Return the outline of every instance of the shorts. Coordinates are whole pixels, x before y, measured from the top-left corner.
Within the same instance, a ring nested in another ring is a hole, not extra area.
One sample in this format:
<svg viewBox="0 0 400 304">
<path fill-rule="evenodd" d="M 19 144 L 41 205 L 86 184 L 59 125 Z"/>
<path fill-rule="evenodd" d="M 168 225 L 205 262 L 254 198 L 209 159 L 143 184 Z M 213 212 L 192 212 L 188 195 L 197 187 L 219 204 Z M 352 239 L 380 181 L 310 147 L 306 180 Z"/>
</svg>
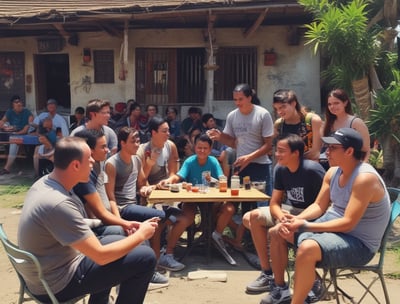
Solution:
<svg viewBox="0 0 400 304">
<path fill-rule="evenodd" d="M 260 213 L 261 213 L 260 218 L 265 220 L 265 223 L 266 227 L 271 227 L 276 225 L 276 221 L 272 216 L 270 211 L 270 207 L 259 207 Z M 286 204 L 282 204 L 281 207 L 284 210 L 288 211 L 290 214 L 297 215 L 303 211 L 304 209 L 294 207 L 290 205 Z"/>
<path fill-rule="evenodd" d="M 321 261 L 317 263 L 317 267 L 328 268 L 337 268 L 353 266 L 362 266 L 368 263 L 376 253 L 370 251 L 370 249 L 359 239 L 351 235 L 344 233 L 340 233 L 324 232 L 320 233 L 308 232 L 304 232 L 297 235 L 297 239 L 296 243 L 298 247 L 302 241 L 309 239 L 316 241 L 321 249 L 322 257 Z M 314 222 L 323 222 L 331 219 L 328 213 L 319 218 Z"/>
</svg>

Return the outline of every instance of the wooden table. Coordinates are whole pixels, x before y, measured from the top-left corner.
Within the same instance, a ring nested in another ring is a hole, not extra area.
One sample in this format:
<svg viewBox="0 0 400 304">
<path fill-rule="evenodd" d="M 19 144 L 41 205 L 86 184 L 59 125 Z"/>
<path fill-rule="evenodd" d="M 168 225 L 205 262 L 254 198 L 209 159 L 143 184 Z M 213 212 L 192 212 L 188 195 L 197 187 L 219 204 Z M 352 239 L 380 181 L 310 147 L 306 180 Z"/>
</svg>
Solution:
<svg viewBox="0 0 400 304">
<path fill-rule="evenodd" d="M 172 203 L 177 202 L 206 204 L 207 208 L 205 208 L 207 213 L 205 217 L 207 222 L 206 231 L 203 231 L 207 246 L 207 261 L 210 261 L 211 239 L 213 221 L 212 216 L 212 207 L 213 203 L 230 202 L 252 202 L 265 201 L 270 199 L 270 197 L 262 192 L 254 188 L 247 190 L 240 188 L 238 196 L 232 196 L 229 187 L 227 192 L 219 192 L 218 188 L 210 187 L 206 193 L 194 192 L 189 192 L 183 189 L 179 192 L 172 192 L 168 190 L 153 190 L 148 198 L 148 202 L 152 204 L 163 203 Z"/>
</svg>

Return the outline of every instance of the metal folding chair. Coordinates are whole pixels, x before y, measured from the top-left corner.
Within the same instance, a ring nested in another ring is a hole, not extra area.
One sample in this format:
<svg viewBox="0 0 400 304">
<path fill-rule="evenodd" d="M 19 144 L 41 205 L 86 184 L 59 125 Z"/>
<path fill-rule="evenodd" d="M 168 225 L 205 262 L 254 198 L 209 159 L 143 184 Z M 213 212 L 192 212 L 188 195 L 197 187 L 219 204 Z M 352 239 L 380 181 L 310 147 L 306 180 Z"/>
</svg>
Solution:
<svg viewBox="0 0 400 304">
<path fill-rule="evenodd" d="M 85 303 L 85 295 L 76 298 L 65 302 L 59 302 L 56 298 L 54 294 L 51 290 L 43 275 L 41 266 L 37 258 L 31 253 L 27 251 L 21 249 L 16 245 L 11 242 L 7 237 L 4 231 L 2 224 L 0 222 L 0 240 L 4 247 L 6 253 L 16 272 L 20 282 L 19 297 L 18 304 L 20 304 L 26 301 L 33 301 L 37 303 L 41 303 L 29 290 L 27 286 L 24 278 L 21 273 L 21 265 L 28 264 L 34 267 L 38 279 L 41 283 L 45 289 L 50 299 L 52 304 L 71 304 L 76 303 L 81 300 Z"/>
<path fill-rule="evenodd" d="M 390 232 L 391 232 L 394 221 L 400 216 L 400 189 L 394 188 L 388 188 L 390 195 L 395 198 L 391 205 L 391 214 L 389 222 L 387 226 L 378 251 L 379 257 L 377 263 L 370 263 L 363 266 L 340 268 L 335 269 L 335 268 L 325 270 L 324 279 L 329 281 L 327 288 L 327 290 L 331 284 L 333 286 L 334 290 L 333 294 L 338 304 L 340 303 L 339 298 L 339 291 L 342 296 L 347 298 L 353 302 L 351 303 L 361 303 L 368 294 L 378 303 L 382 303 L 373 292 L 371 289 L 374 283 L 378 280 L 380 280 L 384 295 L 386 304 L 390 304 L 390 300 L 385 281 L 383 270 L 384 260 L 388 237 Z M 341 287 L 338 286 L 337 279 L 340 278 L 350 278 L 354 279 L 364 288 L 364 292 L 358 301 L 357 301 Z M 367 271 L 375 273 L 377 276 L 373 278 L 371 282 L 367 284 L 360 278 L 359 273 Z M 327 273 L 329 273 L 330 279 L 325 278 Z"/>
</svg>

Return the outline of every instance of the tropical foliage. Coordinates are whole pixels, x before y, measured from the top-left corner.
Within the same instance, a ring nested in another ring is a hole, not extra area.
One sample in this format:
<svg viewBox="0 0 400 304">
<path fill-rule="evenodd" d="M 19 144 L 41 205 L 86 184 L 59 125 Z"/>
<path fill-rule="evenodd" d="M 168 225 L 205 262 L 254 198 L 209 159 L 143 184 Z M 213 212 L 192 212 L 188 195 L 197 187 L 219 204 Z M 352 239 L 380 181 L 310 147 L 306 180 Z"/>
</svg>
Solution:
<svg viewBox="0 0 400 304">
<path fill-rule="evenodd" d="M 375 103 L 375 108 L 370 111 L 370 118 L 367 122 L 371 135 L 377 138 L 382 145 L 383 151 L 383 166 L 385 170 L 384 177 L 389 185 L 397 187 L 400 183 L 400 72 L 398 69 L 392 68 L 393 80 L 388 87 L 377 91 L 374 95 Z"/>
<path fill-rule="evenodd" d="M 367 76 L 371 74 L 375 76 L 374 68 L 380 49 L 380 43 L 378 37 L 380 31 L 378 26 L 369 27 L 368 10 L 368 0 L 339 1 L 317 0 L 299 0 L 299 3 L 314 15 L 314 21 L 310 24 L 306 26 L 307 30 L 305 36 L 307 40 L 306 44 L 312 45 L 315 55 L 319 52 L 323 58 L 326 58 L 327 64 L 322 73 L 322 75 L 329 83 L 331 87 L 339 87 L 344 89 L 349 93 L 353 92 L 356 102 L 359 108 L 360 115 L 364 118 L 368 116 L 371 105 L 370 88 Z M 374 83 L 380 83 L 375 79 Z"/>
</svg>

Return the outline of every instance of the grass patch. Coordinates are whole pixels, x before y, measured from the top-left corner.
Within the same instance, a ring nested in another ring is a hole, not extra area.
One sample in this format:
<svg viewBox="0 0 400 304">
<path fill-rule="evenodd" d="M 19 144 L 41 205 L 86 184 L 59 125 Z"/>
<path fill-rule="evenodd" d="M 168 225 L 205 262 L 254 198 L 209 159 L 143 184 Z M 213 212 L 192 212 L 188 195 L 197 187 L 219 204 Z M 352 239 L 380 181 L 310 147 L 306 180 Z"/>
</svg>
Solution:
<svg viewBox="0 0 400 304">
<path fill-rule="evenodd" d="M 0 207 L 5 208 L 22 208 L 25 196 L 30 187 L 30 185 L 0 185 Z"/>
</svg>

